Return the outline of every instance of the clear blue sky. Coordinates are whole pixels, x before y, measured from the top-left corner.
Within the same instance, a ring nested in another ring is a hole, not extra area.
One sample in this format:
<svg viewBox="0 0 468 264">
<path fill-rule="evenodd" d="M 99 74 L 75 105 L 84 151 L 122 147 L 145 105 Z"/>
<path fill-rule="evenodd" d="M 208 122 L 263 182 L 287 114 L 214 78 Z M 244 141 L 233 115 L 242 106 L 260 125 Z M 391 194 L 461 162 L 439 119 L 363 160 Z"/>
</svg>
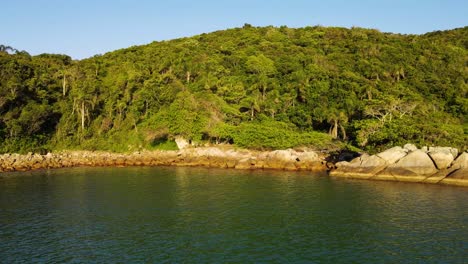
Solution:
<svg viewBox="0 0 468 264">
<path fill-rule="evenodd" d="M 25 50 L 34 55 L 47 52 L 67 54 L 76 59 L 84 58 L 129 46 L 149 43 L 156 40 L 165 40 L 235 27 L 240 27 L 246 22 L 258 27 L 268 25 L 298 27 L 313 25 L 375 28 L 385 32 L 406 33 L 424 33 L 436 30 L 450 29 L 468 25 L 468 0 L 245 0 L 132 0 L 0 0 L 0 20 L 3 24 L 0 30 L 0 44 L 9 45 L 21 50 Z"/>
</svg>

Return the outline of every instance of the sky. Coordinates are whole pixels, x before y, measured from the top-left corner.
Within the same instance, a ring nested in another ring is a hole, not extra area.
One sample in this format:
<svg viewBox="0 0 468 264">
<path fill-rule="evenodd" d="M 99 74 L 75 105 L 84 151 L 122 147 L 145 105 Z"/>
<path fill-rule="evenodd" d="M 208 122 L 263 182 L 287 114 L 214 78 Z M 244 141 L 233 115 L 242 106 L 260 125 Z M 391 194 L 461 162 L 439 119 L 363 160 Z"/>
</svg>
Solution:
<svg viewBox="0 0 468 264">
<path fill-rule="evenodd" d="M 0 44 L 11 46 L 19 50 L 24 50 L 33 55 L 44 53 L 53 53 L 66 54 L 75 59 L 81 59 L 135 45 L 140 45 L 158 41 L 190 36 L 235 27 L 242 27 L 246 22 L 255 26 L 276 26 L 301 27 L 318 25 L 329 26 L 374 28 L 384 32 L 408 34 L 420 34 L 433 31 L 468 26 L 468 0 L 288 0 L 200 0 L 196 1 L 184 0 L 24 0 L 0 0 L 0 20 L 2 24 L 0 31 Z"/>
</svg>

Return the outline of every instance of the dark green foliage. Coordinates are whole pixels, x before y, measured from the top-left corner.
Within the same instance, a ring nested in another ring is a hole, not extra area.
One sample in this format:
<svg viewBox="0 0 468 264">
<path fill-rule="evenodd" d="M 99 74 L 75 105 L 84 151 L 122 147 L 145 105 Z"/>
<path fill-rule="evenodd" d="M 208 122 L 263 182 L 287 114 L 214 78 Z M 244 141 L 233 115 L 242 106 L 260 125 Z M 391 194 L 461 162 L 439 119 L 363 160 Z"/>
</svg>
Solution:
<svg viewBox="0 0 468 264">
<path fill-rule="evenodd" d="M 420 145 L 448 145 L 466 149 L 468 144 L 466 119 L 468 115 L 467 54 L 468 27 L 419 35 L 405 35 L 382 33 L 376 30 L 358 28 L 310 27 L 295 29 L 284 27 L 256 27 L 246 24 L 244 27 L 124 49 L 80 61 L 72 61 L 69 56 L 48 54 L 33 56 L 3 45 L 0 51 L 0 152 L 20 151 L 26 152 L 44 148 L 60 149 L 68 148 L 122 151 L 157 148 L 174 148 L 173 138 L 183 136 L 197 142 L 205 140 L 216 142 L 227 141 L 243 147 L 272 149 L 302 146 L 327 147 L 333 138 L 346 142 L 347 146 L 370 150 L 413 142 Z"/>
</svg>

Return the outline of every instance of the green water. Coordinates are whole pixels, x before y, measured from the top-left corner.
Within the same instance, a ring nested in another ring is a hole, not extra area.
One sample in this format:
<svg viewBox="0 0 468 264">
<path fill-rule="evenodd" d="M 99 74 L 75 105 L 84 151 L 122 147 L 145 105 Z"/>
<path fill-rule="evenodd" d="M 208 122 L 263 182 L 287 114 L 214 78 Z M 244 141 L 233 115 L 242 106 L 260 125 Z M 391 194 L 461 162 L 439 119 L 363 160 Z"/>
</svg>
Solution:
<svg viewBox="0 0 468 264">
<path fill-rule="evenodd" d="M 23 173 L 0 174 L 0 263 L 468 263 L 468 188 L 417 184 L 336 179 L 305 173 L 274 171 L 245 171 L 191 168 L 79 168 Z"/>
</svg>

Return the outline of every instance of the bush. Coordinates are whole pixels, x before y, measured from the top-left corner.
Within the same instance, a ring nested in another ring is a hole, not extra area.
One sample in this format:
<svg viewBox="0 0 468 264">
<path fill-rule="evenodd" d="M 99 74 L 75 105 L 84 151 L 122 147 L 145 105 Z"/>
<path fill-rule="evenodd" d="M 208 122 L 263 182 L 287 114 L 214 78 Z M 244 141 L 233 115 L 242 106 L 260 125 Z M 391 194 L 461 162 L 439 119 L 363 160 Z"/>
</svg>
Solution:
<svg viewBox="0 0 468 264">
<path fill-rule="evenodd" d="M 178 147 L 175 141 L 171 140 L 164 140 L 166 141 L 161 141 L 153 142 L 150 147 L 150 149 L 159 150 L 178 150 Z"/>
<path fill-rule="evenodd" d="M 332 144 L 330 136 L 326 134 L 317 132 L 299 132 L 296 127 L 283 122 L 273 121 L 263 121 L 261 122 L 254 122 L 242 123 L 238 126 L 231 126 L 223 124 L 216 129 L 217 135 L 221 138 L 228 140 L 232 139 L 234 144 L 240 147 L 256 149 L 283 149 L 303 146 L 324 147 Z"/>
</svg>

